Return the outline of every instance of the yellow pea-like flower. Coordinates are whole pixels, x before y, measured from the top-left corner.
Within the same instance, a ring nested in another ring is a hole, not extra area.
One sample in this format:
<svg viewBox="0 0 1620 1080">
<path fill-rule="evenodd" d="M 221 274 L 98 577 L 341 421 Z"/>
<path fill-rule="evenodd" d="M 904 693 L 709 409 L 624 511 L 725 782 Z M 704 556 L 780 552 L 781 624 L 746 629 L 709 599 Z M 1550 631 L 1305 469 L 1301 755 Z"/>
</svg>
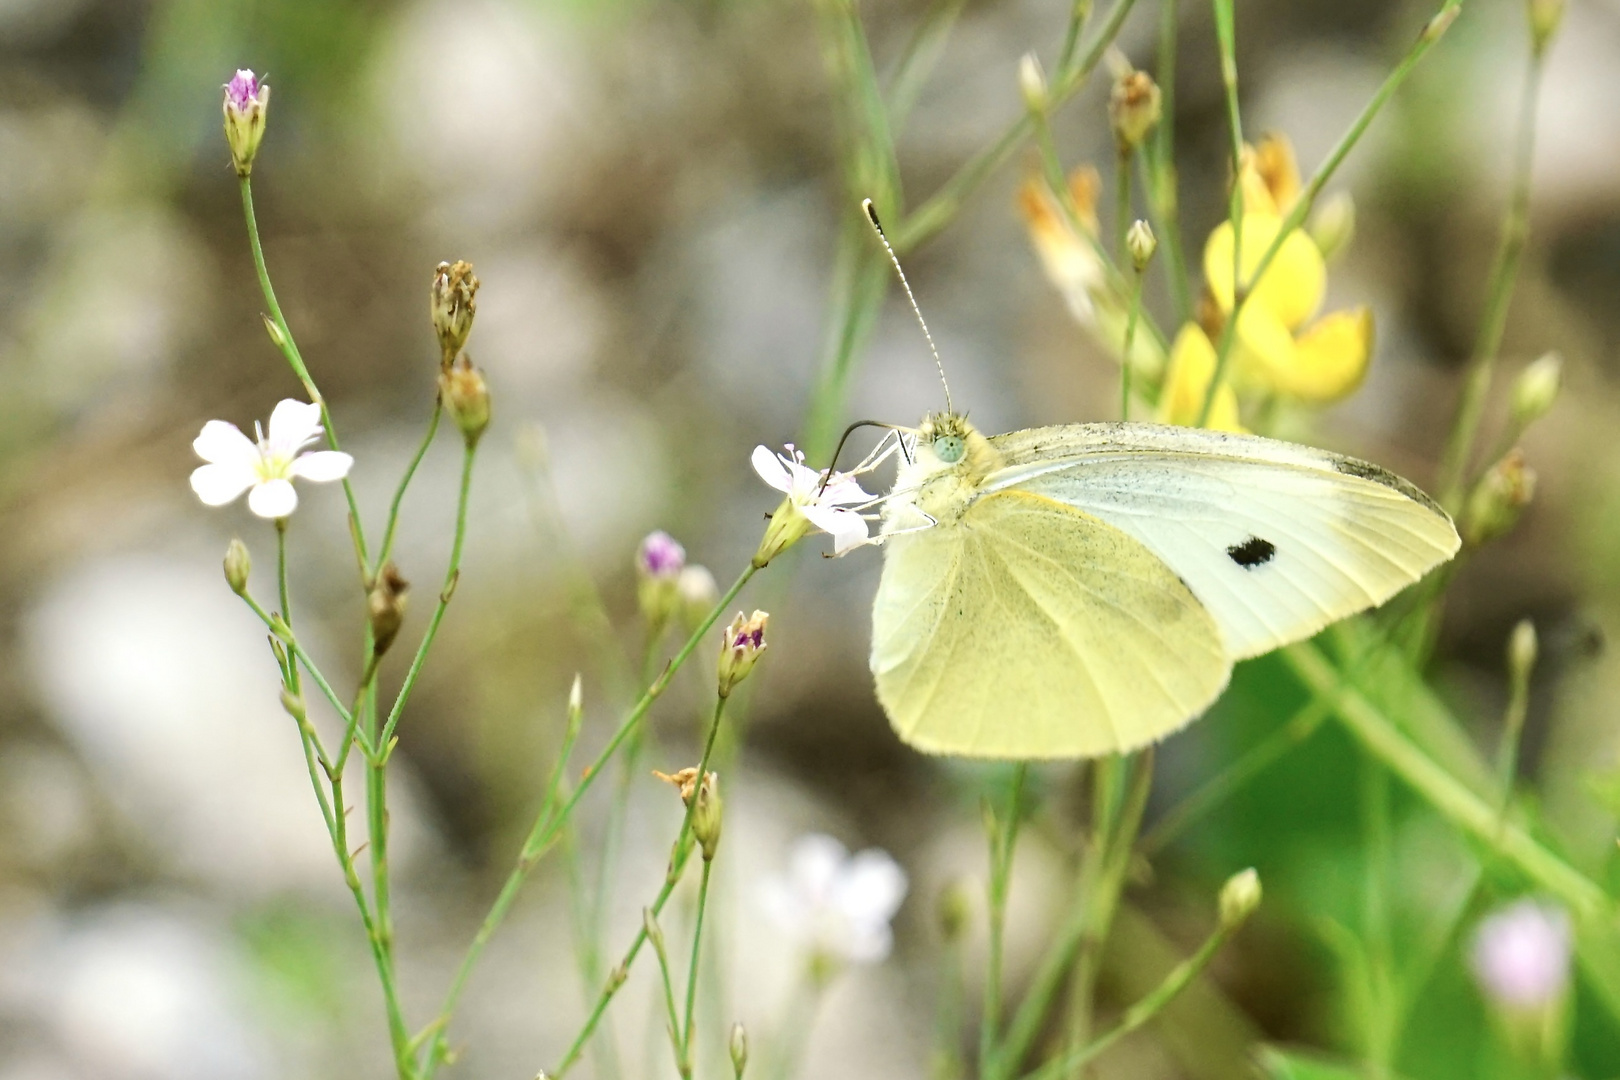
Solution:
<svg viewBox="0 0 1620 1080">
<path fill-rule="evenodd" d="M 1181 328 L 1172 346 L 1167 373 L 1160 395 L 1157 416 L 1160 422 L 1185 426 L 1196 426 L 1216 365 L 1216 352 L 1206 333 L 1195 323 L 1188 323 Z M 1217 390 L 1206 426 L 1210 429 L 1242 433 L 1236 394 L 1229 383 L 1224 383 Z"/>
<path fill-rule="evenodd" d="M 1325 292 L 1326 266 L 1319 250 L 1305 233 L 1297 229 L 1289 233 L 1260 281 L 1251 284 L 1246 308 L 1263 307 L 1271 311 L 1289 330 L 1295 329 L 1316 313 Z M 1233 306 L 1233 230 L 1229 221 L 1218 226 L 1209 237 L 1204 250 L 1204 269 L 1208 285 L 1222 313 L 1229 313 Z M 1283 221 L 1275 214 L 1245 213 L 1242 224 L 1242 275 L 1247 282 L 1259 267 L 1261 260 L 1276 238 Z"/>
</svg>

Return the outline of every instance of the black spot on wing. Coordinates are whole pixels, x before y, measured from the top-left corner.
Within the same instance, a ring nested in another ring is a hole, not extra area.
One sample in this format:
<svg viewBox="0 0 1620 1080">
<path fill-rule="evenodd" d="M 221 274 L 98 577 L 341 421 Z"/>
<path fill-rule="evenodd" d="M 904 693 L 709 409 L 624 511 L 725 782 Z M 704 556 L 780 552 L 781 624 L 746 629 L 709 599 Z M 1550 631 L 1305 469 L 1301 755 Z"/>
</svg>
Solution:
<svg viewBox="0 0 1620 1080">
<path fill-rule="evenodd" d="M 1251 569 L 1269 562 L 1276 554 L 1275 544 L 1256 536 L 1250 536 L 1247 540 L 1229 547 L 1226 552 L 1236 564 L 1245 569 Z"/>
<path fill-rule="evenodd" d="M 1346 457 L 1334 457 L 1333 462 L 1334 469 L 1343 474 L 1370 481 L 1389 488 L 1443 516 L 1445 512 L 1437 502 L 1420 489 L 1405 479 L 1376 465 L 1358 459 Z"/>
</svg>

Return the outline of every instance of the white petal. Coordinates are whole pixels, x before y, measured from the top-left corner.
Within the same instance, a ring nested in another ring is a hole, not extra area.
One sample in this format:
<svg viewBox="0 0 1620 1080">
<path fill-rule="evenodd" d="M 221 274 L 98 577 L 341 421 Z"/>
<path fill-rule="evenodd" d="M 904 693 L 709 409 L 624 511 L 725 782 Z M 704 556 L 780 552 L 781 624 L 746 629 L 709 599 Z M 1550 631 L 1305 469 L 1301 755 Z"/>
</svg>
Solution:
<svg viewBox="0 0 1620 1080">
<path fill-rule="evenodd" d="M 256 485 L 249 496 L 248 504 L 253 513 L 263 518 L 271 519 L 282 518 L 291 514 L 297 505 L 297 495 L 292 483 L 285 479 L 274 479 Z"/>
<path fill-rule="evenodd" d="M 863 490 L 857 480 L 849 474 L 839 473 L 833 475 L 826 488 L 817 499 L 818 502 L 829 505 L 854 505 L 863 504 L 872 500 L 874 496 Z"/>
<path fill-rule="evenodd" d="M 803 513 L 817 528 L 833 536 L 835 554 L 840 554 L 865 542 L 869 538 L 868 523 L 860 515 L 848 510 L 811 504 L 800 507 Z"/>
<path fill-rule="evenodd" d="M 295 399 L 284 399 L 276 405 L 269 420 L 267 441 L 272 452 L 290 457 L 321 433 L 321 410 L 318 404 L 299 401 Z"/>
<path fill-rule="evenodd" d="M 883 850 L 872 848 L 860 852 L 851 859 L 838 883 L 835 899 L 837 904 L 851 922 L 863 927 L 886 926 L 898 909 L 907 891 L 906 875 L 899 865 Z"/>
<path fill-rule="evenodd" d="M 886 959 L 892 950 L 893 939 L 890 927 L 886 923 L 880 926 L 867 928 L 857 931 L 852 928 L 839 942 L 840 950 L 848 961 L 859 963 L 876 963 Z"/>
<path fill-rule="evenodd" d="M 231 463 L 211 463 L 197 468 L 191 473 L 190 482 L 195 493 L 206 505 L 213 506 L 225 505 L 235 499 L 256 482 L 256 474 L 250 466 Z"/>
<path fill-rule="evenodd" d="M 756 447 L 751 456 L 751 462 L 757 474 L 769 485 L 785 493 L 791 490 L 787 468 L 776 455 L 766 447 L 761 445 Z"/>
<path fill-rule="evenodd" d="M 794 887 L 803 902 L 813 907 L 819 907 L 828 901 L 839 873 L 848 856 L 847 848 L 833 837 L 820 833 L 803 836 L 796 841 L 791 852 L 789 873 Z"/>
<path fill-rule="evenodd" d="M 303 454 L 292 463 L 291 471 L 294 476 L 317 482 L 328 482 L 342 479 L 348 475 L 353 463 L 353 457 L 345 452 L 327 451 L 317 451 Z"/>
<path fill-rule="evenodd" d="M 194 450 L 203 460 L 217 464 L 241 464 L 250 466 L 259 459 L 257 446 L 233 424 L 219 420 L 212 420 L 206 423 L 193 443 Z"/>
</svg>

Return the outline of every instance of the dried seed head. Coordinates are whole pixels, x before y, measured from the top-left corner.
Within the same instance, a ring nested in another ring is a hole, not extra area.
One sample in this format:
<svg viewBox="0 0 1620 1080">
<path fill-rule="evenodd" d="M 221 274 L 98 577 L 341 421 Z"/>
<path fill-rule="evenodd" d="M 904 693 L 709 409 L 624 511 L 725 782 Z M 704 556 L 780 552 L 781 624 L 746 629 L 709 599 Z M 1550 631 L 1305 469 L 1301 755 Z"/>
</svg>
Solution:
<svg viewBox="0 0 1620 1080">
<path fill-rule="evenodd" d="M 476 296 L 480 283 L 470 263 L 459 259 L 456 263 L 440 262 L 436 268 L 430 294 L 430 313 L 432 323 L 441 345 L 441 365 L 447 369 L 460 353 L 469 337 L 476 311 Z"/>
<path fill-rule="evenodd" d="M 1512 529 L 1533 498 L 1536 478 L 1534 472 L 1526 465 L 1522 451 L 1516 448 L 1504 455 L 1480 480 L 1469 497 L 1465 511 L 1462 532 L 1469 544 L 1479 546 L 1503 535 Z"/>
<path fill-rule="evenodd" d="M 1150 75 L 1142 71 L 1130 71 L 1115 82 L 1110 98 L 1109 113 L 1117 144 L 1122 150 L 1131 151 L 1138 147 L 1160 121 L 1162 105 L 1160 90 Z"/>
<path fill-rule="evenodd" d="M 390 647 L 402 625 L 408 600 L 409 584 L 391 560 L 383 565 L 368 595 L 368 615 L 372 632 L 374 654 L 380 658 Z"/>
</svg>

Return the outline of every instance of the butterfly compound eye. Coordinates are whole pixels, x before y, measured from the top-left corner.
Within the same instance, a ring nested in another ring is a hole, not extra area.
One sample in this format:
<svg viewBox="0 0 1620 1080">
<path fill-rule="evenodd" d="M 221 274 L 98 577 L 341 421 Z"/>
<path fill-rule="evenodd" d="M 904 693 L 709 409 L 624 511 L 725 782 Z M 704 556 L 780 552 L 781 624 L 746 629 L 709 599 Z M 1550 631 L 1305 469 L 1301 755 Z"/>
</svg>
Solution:
<svg viewBox="0 0 1620 1080">
<path fill-rule="evenodd" d="M 943 435 L 934 439 L 932 446 L 933 450 L 940 460 L 948 464 L 954 464 L 961 460 L 965 452 L 965 441 L 961 435 Z"/>
</svg>

